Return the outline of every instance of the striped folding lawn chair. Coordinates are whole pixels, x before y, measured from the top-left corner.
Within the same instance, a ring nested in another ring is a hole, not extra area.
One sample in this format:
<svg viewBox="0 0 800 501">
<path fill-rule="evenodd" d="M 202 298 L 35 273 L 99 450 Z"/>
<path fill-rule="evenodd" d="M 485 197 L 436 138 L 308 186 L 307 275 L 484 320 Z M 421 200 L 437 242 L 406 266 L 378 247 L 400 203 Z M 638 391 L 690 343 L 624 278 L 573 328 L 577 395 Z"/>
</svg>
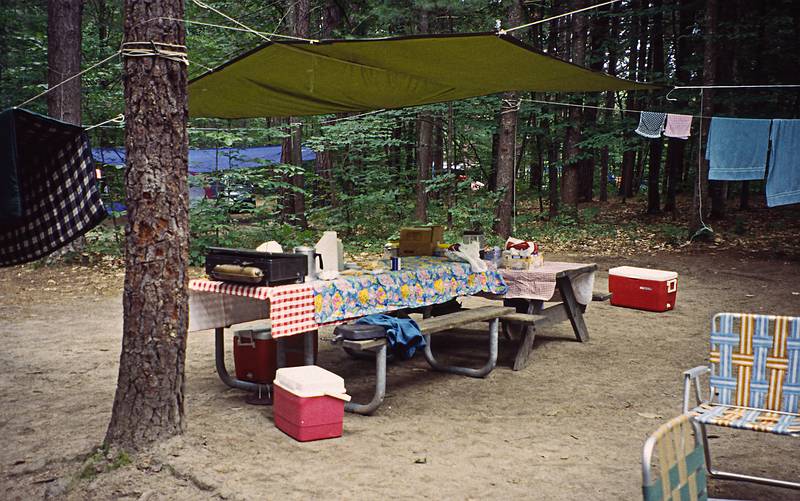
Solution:
<svg viewBox="0 0 800 501">
<path fill-rule="evenodd" d="M 643 500 L 648 501 L 686 500 L 691 501 L 708 499 L 704 447 L 700 437 L 700 427 L 686 414 L 676 417 L 659 427 L 645 442 L 642 460 L 643 490 Z M 654 472 L 654 462 L 658 470 Z"/>
<path fill-rule="evenodd" d="M 800 317 L 794 317 L 730 313 L 719 313 L 712 320 L 710 366 L 701 366 L 684 372 L 684 413 L 688 413 L 700 425 L 708 474 L 714 478 L 746 481 L 791 488 L 800 489 L 800 482 L 774 479 L 721 471 L 712 469 L 706 429 L 707 424 L 776 434 L 791 437 L 800 437 L 800 415 L 797 410 L 800 399 Z M 700 376 L 710 372 L 710 396 L 706 401 L 701 398 Z M 691 409 L 689 402 L 693 387 L 697 406 Z"/>
</svg>

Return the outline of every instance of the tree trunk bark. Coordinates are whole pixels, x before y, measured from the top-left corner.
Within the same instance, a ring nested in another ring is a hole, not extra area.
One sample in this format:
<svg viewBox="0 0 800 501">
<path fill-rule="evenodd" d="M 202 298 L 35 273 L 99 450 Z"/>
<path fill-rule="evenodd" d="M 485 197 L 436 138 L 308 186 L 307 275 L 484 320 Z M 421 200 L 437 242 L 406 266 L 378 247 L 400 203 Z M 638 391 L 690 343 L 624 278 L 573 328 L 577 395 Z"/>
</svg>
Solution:
<svg viewBox="0 0 800 501">
<path fill-rule="evenodd" d="M 659 139 L 650 141 L 650 154 L 648 170 L 648 201 L 647 214 L 657 214 L 661 212 L 660 184 L 662 153 L 663 149 L 663 140 Z M 652 78 L 656 81 L 664 81 L 665 68 L 664 53 L 662 0 L 654 0 L 652 4 L 654 8 L 653 20 L 651 34 L 652 64 Z"/>
<path fill-rule="evenodd" d="M 628 144 L 623 154 L 621 173 L 622 179 L 620 185 L 619 193 L 624 203 L 626 199 L 633 196 L 633 177 L 636 154 L 635 150 L 632 144 Z M 639 75 L 637 71 L 637 63 L 639 59 L 639 48 L 640 24 L 638 19 L 634 18 L 630 18 L 629 25 L 629 56 L 627 60 L 627 67 L 628 79 L 633 80 L 637 80 Z M 628 110 L 635 108 L 636 103 L 634 93 L 628 92 L 625 105 Z M 635 12 L 641 7 L 641 0 L 632 0 L 630 8 Z"/>
<path fill-rule="evenodd" d="M 518 107 L 519 102 L 517 93 L 513 92 L 503 93 L 500 111 L 500 126 L 498 136 L 498 145 L 496 179 L 497 189 L 503 192 L 498 204 L 495 216 L 495 233 L 504 239 L 511 235 L 513 229 L 512 225 L 515 182 L 515 147 Z"/>
<path fill-rule="evenodd" d="M 430 179 L 432 163 L 432 138 L 433 121 L 432 116 L 427 113 L 422 113 L 418 116 L 417 155 L 417 181 L 416 188 L 417 194 L 415 212 L 415 219 L 424 223 L 428 221 L 427 207 L 428 203 L 428 195 L 425 184 Z"/>
<path fill-rule="evenodd" d="M 608 199 L 608 177 L 610 166 L 610 155 L 609 146 L 602 147 L 601 155 L 600 201 L 605 203 Z M 620 23 L 619 18 L 615 15 L 616 11 L 616 6 L 612 4 L 610 10 L 613 16 L 610 20 L 609 32 L 606 33 L 606 39 L 610 40 L 618 36 Z M 613 46 L 608 48 L 608 73 L 612 75 L 617 75 L 617 70 L 618 58 Z M 615 91 L 608 91 L 605 95 L 605 107 L 610 109 L 614 107 L 615 101 Z M 613 111 L 606 111 L 604 120 L 609 121 L 613 118 Z"/>
<path fill-rule="evenodd" d="M 188 139 L 186 127 L 188 110 L 186 93 L 187 67 L 179 62 L 154 57 L 131 57 L 124 60 L 127 165 L 125 175 L 128 217 L 125 252 L 126 272 L 123 297 L 124 314 L 122 348 L 117 388 L 105 443 L 136 450 L 154 442 L 182 432 L 184 428 L 184 373 L 186 338 L 188 323 L 187 267 L 188 263 L 188 188 L 187 179 Z M 162 18 L 184 19 L 184 8 L 182 0 L 164 0 L 157 2 L 126 0 L 124 29 L 126 41 L 158 42 L 185 45 L 184 24 Z"/>
<path fill-rule="evenodd" d="M 716 38 L 718 7 L 717 0 L 707 0 L 704 23 L 704 52 L 703 85 L 714 85 L 716 81 Z M 692 212 L 689 228 L 689 238 L 694 238 L 703 227 L 703 220 L 706 216 L 708 185 L 708 161 L 703 158 L 698 168 L 694 185 Z M 703 105 L 701 110 L 704 117 L 711 117 L 714 112 L 713 98 L 714 94 L 713 89 L 703 89 L 701 93 Z M 707 144 L 708 129 L 710 124 L 710 118 L 702 118 L 701 123 L 702 133 L 699 138 L 701 146 Z"/>
<path fill-rule="evenodd" d="M 429 112 L 422 112 L 418 115 L 417 122 L 417 180 L 416 189 L 417 193 L 415 211 L 415 219 L 421 222 L 427 222 L 428 218 L 427 209 L 429 197 L 426 191 L 425 183 L 430 179 L 433 160 L 433 118 Z M 423 8 L 420 13 L 418 28 L 421 35 L 429 32 L 429 13 L 427 9 Z"/>
<path fill-rule="evenodd" d="M 68 78 L 80 72 L 81 58 L 81 24 L 83 5 L 83 0 L 48 0 L 48 24 L 47 28 L 48 44 L 48 87 L 52 88 Z M 81 76 L 65 83 L 47 94 L 48 112 L 50 116 L 66 122 L 80 125 L 82 120 L 81 113 Z"/>
<path fill-rule="evenodd" d="M 305 211 L 305 175 L 301 172 L 292 176 L 291 181 L 296 190 L 291 193 L 291 210 L 293 218 L 293 223 L 304 229 L 308 227 Z M 310 0 L 291 0 L 291 30 L 294 36 L 307 38 L 309 34 L 310 16 Z M 302 170 L 302 122 L 298 119 L 289 118 L 290 124 L 291 146 L 291 164 Z"/>
<path fill-rule="evenodd" d="M 569 113 L 569 125 L 566 131 L 564 162 L 562 177 L 562 200 L 564 207 L 569 207 L 572 211 L 577 211 L 579 182 L 580 149 L 578 145 L 581 139 L 581 132 L 582 112 L 580 108 L 571 107 Z M 580 66 L 585 65 L 586 37 L 586 25 L 585 16 L 577 15 L 571 21 L 572 33 L 572 62 Z M 570 4 L 570 9 L 579 9 L 587 5 L 586 0 L 573 0 Z"/>
<path fill-rule="evenodd" d="M 292 223 L 294 218 L 294 193 L 290 186 L 293 185 L 294 177 L 286 172 L 280 175 L 283 187 L 279 188 L 279 195 L 281 207 L 281 221 L 285 223 Z M 284 136 L 281 140 L 281 164 L 286 165 L 292 165 L 294 156 L 292 150 L 294 143 L 294 137 L 291 125 L 291 116 L 280 120 L 286 125 L 280 128 Z"/>
<path fill-rule="evenodd" d="M 670 138 L 668 142 L 666 163 L 667 167 L 667 179 L 665 211 L 671 212 L 674 221 L 678 216 L 676 200 L 679 184 L 681 183 L 685 160 L 686 140 Z M 676 13 L 678 17 L 677 24 L 677 31 L 674 35 L 676 77 L 678 85 L 688 85 L 690 76 L 686 66 L 686 59 L 688 52 L 688 44 L 687 40 L 690 34 L 691 24 L 691 16 L 686 5 L 686 0 L 677 0 L 677 8 Z"/>
<path fill-rule="evenodd" d="M 497 189 L 503 191 L 502 197 L 499 201 L 495 215 L 495 221 L 494 230 L 497 235 L 504 239 L 511 235 L 513 228 L 514 206 L 516 171 L 516 141 L 517 119 L 519 105 L 518 92 L 507 92 L 502 95 L 500 108 L 497 157 L 496 184 Z M 522 22 L 522 4 L 520 0 L 511 0 L 508 9 L 508 21 L 510 26 L 519 26 Z"/>
<path fill-rule="evenodd" d="M 83 0 L 49 0 L 47 33 L 48 39 L 48 87 L 53 88 L 68 78 L 80 72 L 82 36 L 81 28 L 83 9 Z M 66 122 L 80 125 L 82 120 L 81 105 L 81 77 L 77 77 L 47 93 L 48 115 Z M 64 255 L 83 251 L 86 243 L 85 236 L 81 236 L 66 246 L 52 253 L 46 261 L 50 263 L 60 260 Z"/>
</svg>

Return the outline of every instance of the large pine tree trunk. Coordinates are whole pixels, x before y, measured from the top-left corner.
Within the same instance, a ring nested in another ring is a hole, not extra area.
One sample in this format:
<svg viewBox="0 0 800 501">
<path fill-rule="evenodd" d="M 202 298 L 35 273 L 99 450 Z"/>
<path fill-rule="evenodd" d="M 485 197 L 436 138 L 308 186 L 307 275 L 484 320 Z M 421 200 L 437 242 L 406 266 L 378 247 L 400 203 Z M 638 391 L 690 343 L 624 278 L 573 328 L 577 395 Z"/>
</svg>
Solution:
<svg viewBox="0 0 800 501">
<path fill-rule="evenodd" d="M 663 148 L 663 140 L 659 139 L 650 141 L 650 153 L 648 171 L 648 199 L 647 214 L 660 214 L 660 179 Z M 664 57 L 662 0 L 653 0 L 654 10 L 651 41 L 652 57 L 652 74 L 655 81 L 664 81 L 665 65 Z"/>
<path fill-rule="evenodd" d="M 433 159 L 432 150 L 433 132 L 433 117 L 428 113 L 420 113 L 417 120 L 418 125 L 417 138 L 417 181 L 416 188 L 417 194 L 415 212 L 415 219 L 421 222 L 427 222 L 428 218 L 427 210 L 428 200 L 428 195 L 425 184 L 430 178 Z"/>
<path fill-rule="evenodd" d="M 48 42 L 48 84 L 51 88 L 80 72 L 81 56 L 81 24 L 83 5 L 83 0 L 48 0 L 48 24 L 47 28 Z M 74 124 L 81 124 L 81 78 L 77 77 L 47 94 L 48 114 L 53 117 Z"/>
<path fill-rule="evenodd" d="M 676 196 L 681 179 L 685 158 L 685 149 L 687 141 L 682 139 L 670 138 L 668 142 L 666 163 L 667 169 L 667 179 L 666 198 L 664 210 L 672 213 L 673 220 L 677 218 Z M 686 66 L 686 59 L 688 52 L 688 38 L 691 27 L 691 14 L 685 0 L 676 0 L 678 6 L 677 17 L 678 15 L 677 30 L 674 36 L 676 79 L 678 85 L 688 85 L 690 76 Z"/>
<path fill-rule="evenodd" d="M 496 184 L 498 190 L 502 190 L 503 194 L 497 206 L 494 231 L 497 235 L 504 239 L 511 235 L 512 225 L 515 177 L 515 147 L 518 107 L 519 100 L 516 92 L 507 92 L 502 95 L 500 111 L 500 124 L 498 136 Z"/>
<path fill-rule="evenodd" d="M 425 183 L 430 179 L 433 160 L 433 118 L 429 112 L 423 112 L 418 115 L 417 122 L 417 154 L 416 158 L 417 164 L 417 180 L 416 189 L 417 193 L 415 211 L 415 219 L 421 222 L 427 222 L 428 218 L 427 210 L 429 196 L 426 190 Z M 429 12 L 423 8 L 421 12 L 418 27 L 421 34 L 428 33 L 429 29 Z"/>
<path fill-rule="evenodd" d="M 548 214 L 551 219 L 557 216 L 560 208 L 558 162 L 559 143 L 554 133 L 547 136 L 548 166 Z M 563 25 L 559 20 L 555 20 L 547 37 L 547 53 L 554 56 L 559 57 L 558 35 L 560 26 L 563 29 Z M 543 122 L 543 128 L 546 130 L 554 130 L 557 117 L 559 116 L 557 112 L 552 114 L 553 118 L 552 123 Z M 554 0 L 552 6 L 553 10 L 557 12 L 560 6 L 560 0 Z M 563 45 L 562 49 L 567 49 Z"/>
<path fill-rule="evenodd" d="M 600 191 L 599 198 L 602 203 L 608 201 L 608 177 L 610 166 L 610 155 L 609 146 L 607 145 L 601 149 L 601 158 Z M 612 17 L 609 22 L 609 26 L 610 32 L 606 32 L 606 40 L 612 40 L 618 35 L 620 23 L 619 18 L 615 15 L 616 11 L 616 6 L 612 5 L 610 9 Z M 618 57 L 613 45 L 608 47 L 608 73 L 616 76 L 617 72 Z M 605 95 L 605 101 L 604 106 L 607 108 L 613 108 L 615 103 L 615 92 L 609 90 Z M 605 111 L 605 120 L 610 121 L 613 117 L 613 112 Z"/>
<path fill-rule="evenodd" d="M 513 228 L 513 221 L 515 186 L 516 135 L 519 101 L 517 92 L 506 92 L 501 97 L 498 137 L 496 180 L 496 188 L 504 192 L 498 204 L 495 216 L 495 223 L 494 230 L 497 235 L 504 239 L 511 235 Z M 508 24 L 512 27 L 522 24 L 522 5 L 520 0 L 511 0 L 508 11 Z"/>
<path fill-rule="evenodd" d="M 130 449 L 139 449 L 155 441 L 180 433 L 184 428 L 184 375 L 186 336 L 188 324 L 187 286 L 188 242 L 188 193 L 187 176 L 188 140 L 186 126 L 188 109 L 186 96 L 187 68 L 184 64 L 158 57 L 129 57 L 124 60 L 127 163 L 125 177 L 128 217 L 125 252 L 126 272 L 123 297 L 124 317 L 122 347 L 117 387 L 106 442 Z M 126 0 L 124 5 L 125 17 L 125 41 L 150 41 L 185 45 L 185 33 L 183 23 L 161 18 L 184 18 L 183 0 L 164 0 L 157 2 Z"/>
<path fill-rule="evenodd" d="M 577 211 L 579 185 L 580 165 L 579 157 L 581 153 L 578 143 L 581 139 L 581 132 L 582 112 L 580 108 L 572 107 L 569 112 L 569 125 L 566 131 L 564 162 L 562 177 L 562 201 L 564 206 Z M 582 66 L 585 64 L 586 40 L 586 18 L 582 15 L 575 15 L 571 21 L 572 33 L 572 63 Z M 570 9 L 579 9 L 587 5 L 586 0 L 573 0 L 570 4 Z"/>
<path fill-rule="evenodd" d="M 641 75 L 639 68 L 639 62 L 643 60 L 642 56 L 646 42 L 646 31 L 642 37 L 641 22 L 640 17 L 631 17 L 629 21 L 629 38 L 628 79 L 637 80 Z M 624 202 L 628 198 L 633 197 L 634 180 L 633 182 L 636 159 L 636 150 L 634 144 L 629 144 L 623 154 L 621 174 L 622 179 L 619 192 Z M 637 102 L 634 93 L 628 91 L 626 101 L 626 109 L 635 109 Z M 642 0 L 632 0 L 630 6 L 631 12 L 640 12 Z"/>
<path fill-rule="evenodd" d="M 310 11 L 310 0 L 292 0 L 291 5 L 292 14 L 291 19 L 291 30 L 294 36 L 303 37 L 309 37 Z M 303 228 L 307 228 L 307 220 L 305 214 L 305 195 L 303 191 L 305 187 L 305 175 L 300 173 L 292 176 L 291 183 L 298 190 L 292 193 L 291 207 L 294 223 Z M 302 122 L 298 119 L 292 120 L 290 117 L 290 124 L 291 144 L 291 154 L 292 164 L 302 169 Z"/>
<path fill-rule="evenodd" d="M 703 85 L 714 85 L 716 81 L 716 38 L 718 7 L 717 0 L 707 0 L 704 23 L 704 52 Z M 692 211 L 689 227 L 689 234 L 691 238 L 704 226 L 702 219 L 706 218 L 708 203 L 708 161 L 703 159 L 698 166 L 694 187 Z M 714 93 L 713 89 L 706 89 L 702 91 L 703 100 L 702 115 L 710 118 L 714 112 L 713 99 Z M 702 133 L 699 139 L 702 146 L 707 144 L 708 129 L 710 124 L 709 118 L 702 118 L 701 123 Z"/>
<path fill-rule="evenodd" d="M 83 5 L 83 0 L 49 0 L 47 33 L 48 37 L 48 87 L 52 88 L 80 72 L 82 35 L 81 29 Z M 81 106 L 81 77 L 77 77 L 59 86 L 47 94 L 48 114 L 56 119 L 75 124 L 81 124 L 82 119 Z M 50 255 L 46 262 L 56 262 L 66 254 L 83 251 L 86 243 L 85 237 L 81 236 L 66 246 Z"/>
</svg>

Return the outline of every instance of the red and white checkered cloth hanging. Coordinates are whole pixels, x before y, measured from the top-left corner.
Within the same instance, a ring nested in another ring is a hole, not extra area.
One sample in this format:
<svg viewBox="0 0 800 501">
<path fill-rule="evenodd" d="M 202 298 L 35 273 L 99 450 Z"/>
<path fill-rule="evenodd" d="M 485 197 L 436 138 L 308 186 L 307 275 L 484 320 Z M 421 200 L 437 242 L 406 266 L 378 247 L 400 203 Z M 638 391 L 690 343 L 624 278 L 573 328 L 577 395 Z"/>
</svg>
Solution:
<svg viewBox="0 0 800 501">
<path fill-rule="evenodd" d="M 314 319 L 314 289 L 307 283 L 268 287 L 249 286 L 202 279 L 190 280 L 189 288 L 194 291 L 233 295 L 269 301 L 269 316 L 272 328 L 271 334 L 273 338 L 287 336 L 309 331 L 316 330 L 318 326 Z"/>
</svg>

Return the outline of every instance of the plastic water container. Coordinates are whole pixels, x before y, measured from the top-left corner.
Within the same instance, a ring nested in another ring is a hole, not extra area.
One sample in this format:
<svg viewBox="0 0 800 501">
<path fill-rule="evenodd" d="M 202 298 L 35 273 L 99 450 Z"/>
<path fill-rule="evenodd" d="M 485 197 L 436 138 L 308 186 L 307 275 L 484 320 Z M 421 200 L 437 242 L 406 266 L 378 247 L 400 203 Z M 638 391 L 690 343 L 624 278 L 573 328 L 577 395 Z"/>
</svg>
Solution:
<svg viewBox="0 0 800 501">
<path fill-rule="evenodd" d="M 318 366 L 304 366 L 278 369 L 274 383 L 273 415 L 276 427 L 298 441 L 311 441 L 338 437 L 342 435 L 343 427 L 344 403 L 350 400 L 350 396 L 346 394 L 343 378 Z"/>
</svg>

